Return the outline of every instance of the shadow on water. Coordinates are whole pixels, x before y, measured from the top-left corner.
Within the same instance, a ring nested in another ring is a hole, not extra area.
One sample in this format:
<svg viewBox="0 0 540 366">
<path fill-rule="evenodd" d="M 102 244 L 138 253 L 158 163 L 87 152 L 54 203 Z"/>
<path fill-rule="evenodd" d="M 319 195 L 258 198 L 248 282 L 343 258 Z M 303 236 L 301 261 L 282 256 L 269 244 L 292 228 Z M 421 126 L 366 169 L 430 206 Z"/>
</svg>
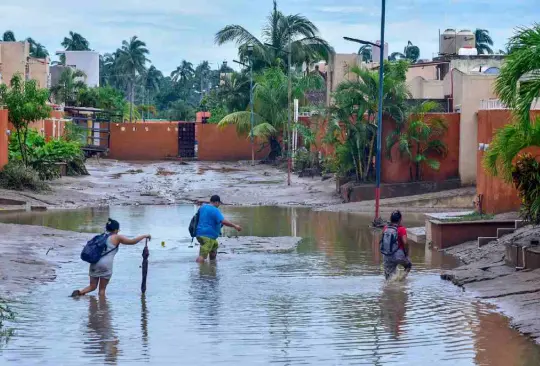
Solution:
<svg viewBox="0 0 540 366">
<path fill-rule="evenodd" d="M 195 264 L 198 247 L 189 248 L 188 224 L 196 208 L 185 205 L 122 207 L 0 215 L 0 222 L 40 225 L 75 231 L 100 232 L 108 216 L 120 221 L 122 233 L 129 235 L 151 232 L 154 238 L 149 246 L 150 251 L 147 294 L 140 297 L 140 266 L 142 245 L 123 247 L 115 259 L 114 275 L 106 299 L 90 296 L 75 300 L 66 297 L 74 285 L 87 283 L 87 266 L 77 261 L 68 261 L 57 272 L 57 279 L 16 304 L 15 311 L 22 316 L 15 325 L 17 333 L 0 352 L 0 363 L 32 364 L 125 365 L 146 363 L 198 365 L 202 364 L 247 365 L 276 363 L 282 365 L 385 364 L 524 366 L 540 364 L 539 348 L 510 328 L 506 319 L 495 313 L 488 305 L 477 302 L 466 293 L 439 278 L 440 269 L 456 266 L 456 260 L 420 245 L 411 245 L 413 272 L 404 282 L 387 284 L 382 278 L 377 234 L 369 228 L 370 216 L 345 213 L 316 212 L 307 209 L 264 207 L 223 207 L 225 215 L 245 228 L 241 235 L 266 236 L 296 236 L 304 238 L 296 252 L 287 254 L 248 253 L 220 255 L 217 263 Z M 424 222 L 421 216 L 406 215 L 406 226 L 420 226 Z M 227 228 L 223 235 L 234 234 Z"/>
</svg>

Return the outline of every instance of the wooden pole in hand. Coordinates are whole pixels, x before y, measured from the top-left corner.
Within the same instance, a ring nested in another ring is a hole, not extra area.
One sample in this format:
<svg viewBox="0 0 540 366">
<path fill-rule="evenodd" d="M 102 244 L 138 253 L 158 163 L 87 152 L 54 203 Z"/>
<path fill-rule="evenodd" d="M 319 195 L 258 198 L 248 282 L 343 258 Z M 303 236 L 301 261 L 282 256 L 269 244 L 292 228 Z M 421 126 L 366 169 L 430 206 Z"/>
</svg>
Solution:
<svg viewBox="0 0 540 366">
<path fill-rule="evenodd" d="M 142 275 L 141 292 L 144 294 L 146 291 L 146 284 L 148 268 L 148 260 L 149 254 L 148 243 L 148 239 L 146 239 L 145 244 L 145 246 L 142 253 L 143 260 L 142 265 Z"/>
</svg>

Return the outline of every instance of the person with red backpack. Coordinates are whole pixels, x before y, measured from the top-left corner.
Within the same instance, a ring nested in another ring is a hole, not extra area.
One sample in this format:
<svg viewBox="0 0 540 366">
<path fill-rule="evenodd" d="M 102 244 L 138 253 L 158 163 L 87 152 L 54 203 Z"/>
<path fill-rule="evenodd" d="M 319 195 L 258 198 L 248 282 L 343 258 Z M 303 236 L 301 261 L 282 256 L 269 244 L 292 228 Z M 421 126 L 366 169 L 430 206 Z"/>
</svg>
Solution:
<svg viewBox="0 0 540 366">
<path fill-rule="evenodd" d="M 391 215 L 390 220 L 390 224 L 384 227 L 380 243 L 380 250 L 383 255 L 384 271 L 386 280 L 388 280 L 396 271 L 398 265 L 402 265 L 405 269 L 406 275 L 410 272 L 412 265 L 408 255 L 407 231 L 405 227 L 401 225 L 402 219 L 402 215 L 400 211 L 394 211 Z"/>
</svg>

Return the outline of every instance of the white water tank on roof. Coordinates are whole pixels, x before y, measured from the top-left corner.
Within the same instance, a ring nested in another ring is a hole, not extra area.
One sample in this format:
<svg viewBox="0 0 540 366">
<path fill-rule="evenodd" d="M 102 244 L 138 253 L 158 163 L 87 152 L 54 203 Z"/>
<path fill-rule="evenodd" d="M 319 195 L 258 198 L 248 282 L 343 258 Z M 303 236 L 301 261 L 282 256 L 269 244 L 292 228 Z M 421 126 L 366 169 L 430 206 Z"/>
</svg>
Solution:
<svg viewBox="0 0 540 366">
<path fill-rule="evenodd" d="M 458 55 L 463 56 L 477 56 L 478 54 L 478 52 L 476 48 L 460 48 L 458 52 Z"/>
<path fill-rule="evenodd" d="M 475 40 L 475 35 L 472 31 L 468 30 L 462 30 L 457 33 L 456 41 L 457 43 L 457 48 L 458 50 L 462 48 L 475 48 L 476 45 Z"/>
<path fill-rule="evenodd" d="M 456 42 L 457 33 L 455 29 L 447 29 L 440 35 L 440 45 L 439 54 L 444 55 L 452 55 L 456 54 L 458 49 Z"/>
</svg>

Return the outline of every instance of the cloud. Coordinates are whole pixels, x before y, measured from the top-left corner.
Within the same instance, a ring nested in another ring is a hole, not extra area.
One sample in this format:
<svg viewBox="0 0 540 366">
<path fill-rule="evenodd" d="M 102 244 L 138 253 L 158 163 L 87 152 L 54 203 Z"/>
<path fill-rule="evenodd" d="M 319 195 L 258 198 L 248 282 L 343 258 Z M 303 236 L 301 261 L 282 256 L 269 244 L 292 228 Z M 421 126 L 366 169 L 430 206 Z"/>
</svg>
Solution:
<svg viewBox="0 0 540 366">
<path fill-rule="evenodd" d="M 316 9 L 322 12 L 333 13 L 363 13 L 367 11 L 366 7 L 360 6 L 327 6 L 323 7 L 319 7 Z"/>
</svg>

